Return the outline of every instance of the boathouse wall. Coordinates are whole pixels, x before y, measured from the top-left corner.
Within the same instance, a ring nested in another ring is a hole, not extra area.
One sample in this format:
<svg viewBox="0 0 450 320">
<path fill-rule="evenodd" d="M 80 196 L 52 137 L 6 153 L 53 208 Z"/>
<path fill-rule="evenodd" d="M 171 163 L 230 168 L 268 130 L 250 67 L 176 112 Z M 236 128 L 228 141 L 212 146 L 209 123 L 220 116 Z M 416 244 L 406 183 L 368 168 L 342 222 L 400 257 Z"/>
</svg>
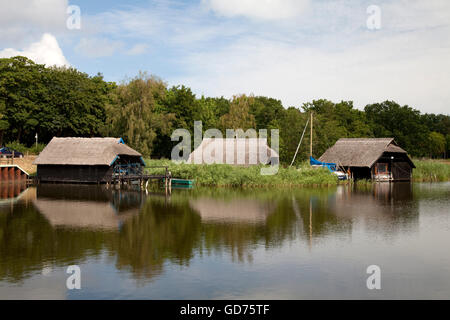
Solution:
<svg viewBox="0 0 450 320">
<path fill-rule="evenodd" d="M 69 183 L 73 182 L 78 183 L 105 183 L 111 180 L 114 167 L 110 166 L 72 165 L 37 165 L 37 177 L 40 182 L 65 182 Z"/>
</svg>

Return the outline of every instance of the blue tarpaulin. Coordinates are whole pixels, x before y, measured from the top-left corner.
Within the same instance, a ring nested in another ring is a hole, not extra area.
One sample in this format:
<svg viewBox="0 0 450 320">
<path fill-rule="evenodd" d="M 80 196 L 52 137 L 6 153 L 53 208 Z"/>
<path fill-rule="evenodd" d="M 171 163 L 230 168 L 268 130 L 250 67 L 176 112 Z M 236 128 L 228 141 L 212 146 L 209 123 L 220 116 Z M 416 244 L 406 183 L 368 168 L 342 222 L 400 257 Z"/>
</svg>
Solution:
<svg viewBox="0 0 450 320">
<path fill-rule="evenodd" d="M 330 172 L 334 172 L 337 171 L 337 165 L 334 163 L 327 163 L 319 161 L 310 156 L 310 165 L 315 165 L 324 167 L 328 168 Z"/>
</svg>

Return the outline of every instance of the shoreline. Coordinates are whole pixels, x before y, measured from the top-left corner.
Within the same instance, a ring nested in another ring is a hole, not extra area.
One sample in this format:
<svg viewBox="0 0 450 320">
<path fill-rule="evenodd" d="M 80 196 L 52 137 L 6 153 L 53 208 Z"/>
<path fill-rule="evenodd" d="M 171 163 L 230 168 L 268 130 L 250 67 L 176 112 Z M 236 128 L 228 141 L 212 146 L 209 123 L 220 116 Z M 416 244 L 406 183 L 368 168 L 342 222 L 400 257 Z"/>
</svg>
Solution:
<svg viewBox="0 0 450 320">
<path fill-rule="evenodd" d="M 345 181 L 339 180 L 325 168 L 311 168 L 307 162 L 302 163 L 299 167 L 287 168 L 280 166 L 277 174 L 264 176 L 260 174 L 259 170 L 263 166 L 256 166 L 242 167 L 223 164 L 200 165 L 190 164 L 174 164 L 171 160 L 149 159 L 145 159 L 147 165 L 145 169 L 147 173 L 156 171 L 147 166 L 168 166 L 174 178 L 194 180 L 196 186 L 206 187 L 227 188 L 259 188 L 276 187 L 280 188 L 301 187 L 330 187 L 339 185 L 356 184 L 356 185 L 378 183 L 370 180 L 365 180 L 353 181 L 349 180 Z M 435 160 L 422 160 L 414 159 L 417 168 L 413 170 L 413 176 L 410 182 L 439 182 L 450 181 L 450 162 Z"/>
</svg>

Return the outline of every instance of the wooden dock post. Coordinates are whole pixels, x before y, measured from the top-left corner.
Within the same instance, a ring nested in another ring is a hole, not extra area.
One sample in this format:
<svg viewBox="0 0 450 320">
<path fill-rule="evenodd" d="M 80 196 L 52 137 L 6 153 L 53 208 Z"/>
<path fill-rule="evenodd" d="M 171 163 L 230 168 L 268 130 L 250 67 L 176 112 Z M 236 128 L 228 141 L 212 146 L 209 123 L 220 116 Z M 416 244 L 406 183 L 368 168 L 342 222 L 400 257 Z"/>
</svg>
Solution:
<svg viewBox="0 0 450 320">
<path fill-rule="evenodd" d="M 312 145 L 313 137 L 313 111 L 311 111 L 310 118 L 311 116 L 310 120 L 311 124 L 310 122 L 310 155 L 312 158 L 313 154 L 313 149 Z"/>
</svg>

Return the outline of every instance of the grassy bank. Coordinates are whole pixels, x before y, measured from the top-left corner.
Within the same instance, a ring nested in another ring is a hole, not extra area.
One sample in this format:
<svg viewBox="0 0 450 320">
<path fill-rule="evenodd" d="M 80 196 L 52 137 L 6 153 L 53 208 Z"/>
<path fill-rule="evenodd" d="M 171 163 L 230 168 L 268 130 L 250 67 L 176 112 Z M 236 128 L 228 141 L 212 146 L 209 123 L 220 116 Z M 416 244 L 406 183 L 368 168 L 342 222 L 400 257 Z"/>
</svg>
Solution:
<svg viewBox="0 0 450 320">
<path fill-rule="evenodd" d="M 413 181 L 419 182 L 438 181 L 450 181 L 450 163 L 442 160 L 422 160 L 414 159 L 413 161 L 416 167 L 413 171 Z"/>
<path fill-rule="evenodd" d="M 161 173 L 161 169 L 150 169 L 149 166 L 168 166 L 171 172 L 173 177 L 183 179 L 194 179 L 197 186 L 218 186 L 223 187 L 227 186 L 238 187 L 258 187 L 281 186 L 285 187 L 294 186 L 330 186 L 339 184 L 337 178 L 326 169 L 312 169 L 307 162 L 303 163 L 299 168 L 286 168 L 280 167 L 277 175 L 261 175 L 260 170 L 262 166 L 241 167 L 222 164 L 205 165 L 175 164 L 168 160 L 152 160 L 146 159 L 147 166 L 146 171 L 150 173 Z M 421 160 L 415 159 L 414 162 L 417 168 L 413 170 L 413 181 L 417 182 L 434 181 L 450 181 L 450 164 L 445 162 L 434 160 Z M 369 180 L 358 181 L 358 184 L 369 184 L 373 182 Z"/>
<path fill-rule="evenodd" d="M 254 166 L 246 167 L 234 166 L 223 164 L 203 165 L 181 164 L 177 165 L 168 160 L 152 160 L 146 159 L 147 166 L 155 166 L 168 165 L 173 177 L 184 179 L 194 179 L 197 186 L 218 186 L 223 187 L 227 186 L 240 187 L 256 187 L 279 186 L 302 186 L 311 185 L 324 186 L 335 185 L 338 183 L 337 178 L 326 169 L 313 169 L 306 163 L 299 168 L 284 168 L 280 167 L 277 175 L 261 175 L 260 170 L 263 166 Z M 152 173 L 162 172 L 161 169 L 154 169 L 146 168 L 147 172 Z"/>
</svg>

